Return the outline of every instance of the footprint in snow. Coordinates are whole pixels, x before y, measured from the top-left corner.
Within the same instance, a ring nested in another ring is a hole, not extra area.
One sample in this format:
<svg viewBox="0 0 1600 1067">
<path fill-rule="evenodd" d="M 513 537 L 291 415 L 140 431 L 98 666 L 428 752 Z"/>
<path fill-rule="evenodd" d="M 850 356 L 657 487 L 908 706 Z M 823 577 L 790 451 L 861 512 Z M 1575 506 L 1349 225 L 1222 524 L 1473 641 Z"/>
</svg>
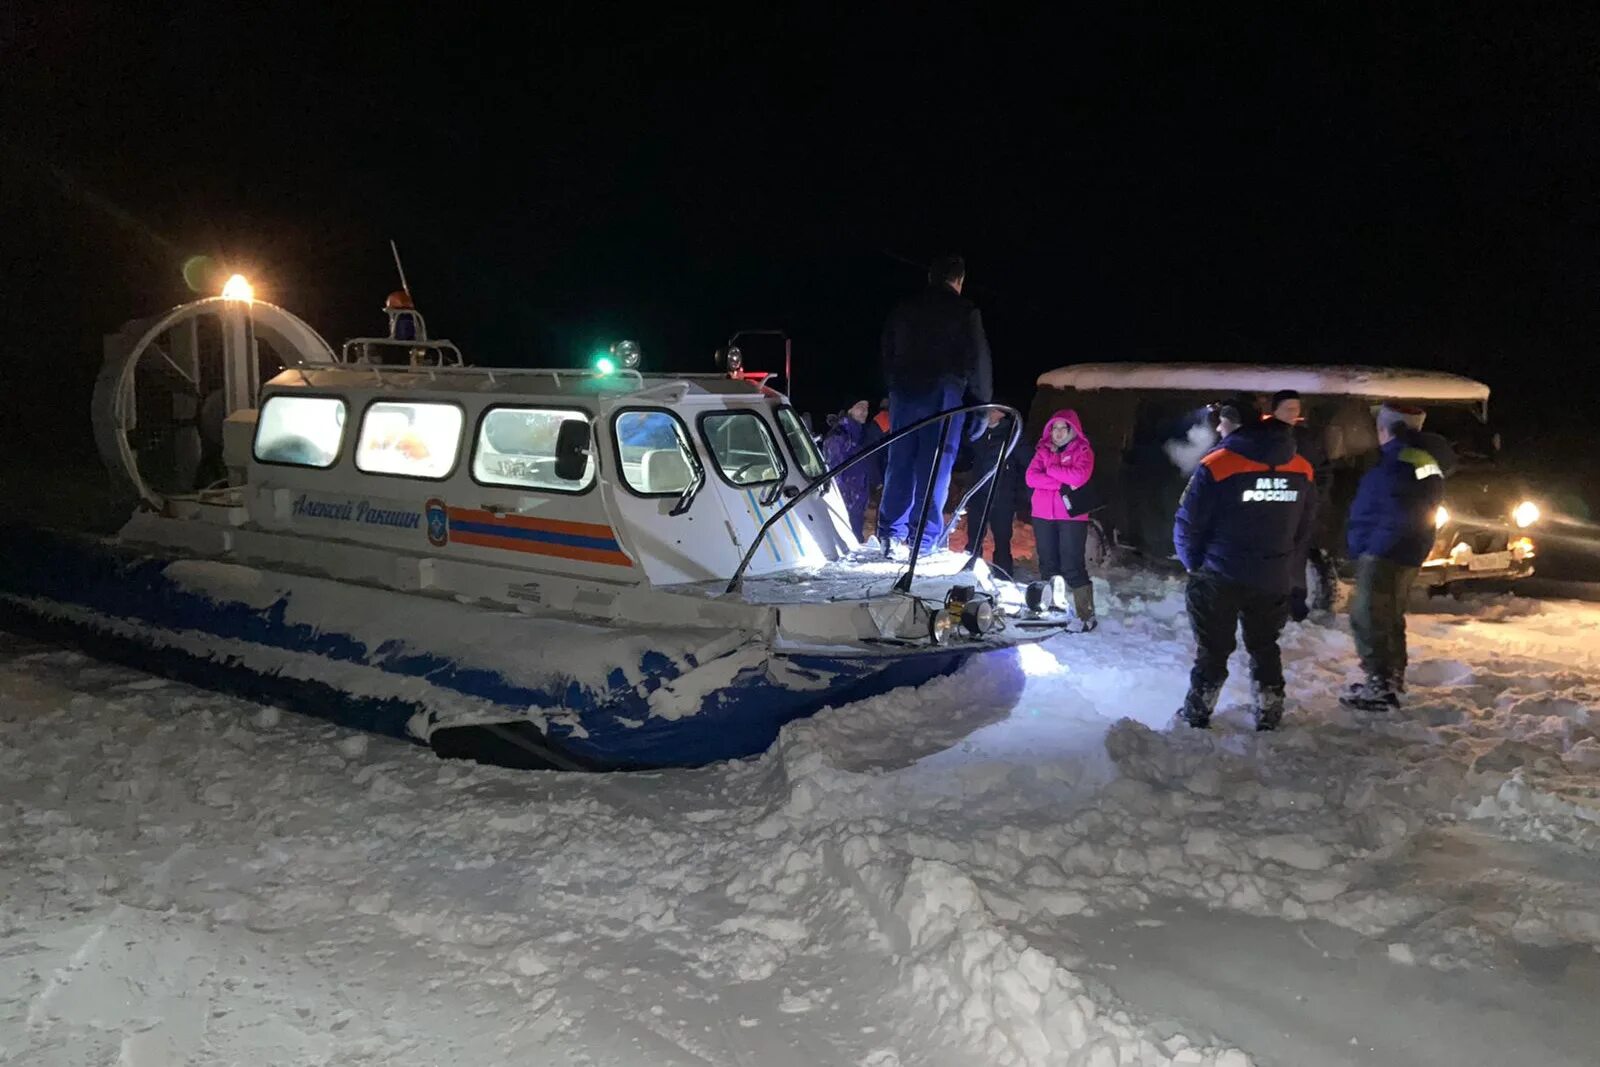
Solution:
<svg viewBox="0 0 1600 1067">
<path fill-rule="evenodd" d="M 1464 686 L 1472 683 L 1476 676 L 1472 666 L 1458 660 L 1428 660 L 1413 665 L 1409 672 L 1409 679 L 1413 685 L 1429 687 Z"/>
</svg>

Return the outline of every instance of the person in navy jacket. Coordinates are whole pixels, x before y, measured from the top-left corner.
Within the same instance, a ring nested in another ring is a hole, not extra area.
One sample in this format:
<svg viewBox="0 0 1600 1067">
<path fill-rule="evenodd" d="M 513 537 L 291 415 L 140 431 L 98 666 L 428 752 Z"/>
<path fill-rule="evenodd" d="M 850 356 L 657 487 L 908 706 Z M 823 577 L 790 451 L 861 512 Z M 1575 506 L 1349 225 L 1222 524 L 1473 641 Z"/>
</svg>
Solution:
<svg viewBox="0 0 1600 1067">
<path fill-rule="evenodd" d="M 1199 463 L 1188 484 L 1174 523 L 1174 543 L 1179 559 L 1189 573 L 1187 606 L 1198 647 L 1189 687 L 1180 715 L 1193 728 L 1207 728 L 1227 673 L 1227 660 L 1236 647 L 1236 630 L 1241 624 L 1252 667 L 1255 717 L 1258 730 L 1276 729 L 1284 709 L 1284 682 L 1278 639 L 1287 620 L 1296 568 L 1312 533 L 1315 505 L 1313 468 L 1297 451 L 1290 427 L 1234 403 L 1223 404 L 1218 413 L 1222 430 L 1238 425 Z"/>
<path fill-rule="evenodd" d="M 988 404 L 992 396 L 991 355 L 979 310 L 962 295 L 967 268 L 961 256 L 947 255 L 937 258 L 929 268 L 927 289 L 899 303 L 887 317 L 881 338 L 882 370 L 888 388 L 891 432 L 898 431 L 942 411 L 960 408 L 966 399 Z M 918 537 L 922 555 L 935 551 L 940 543 L 951 474 L 965 424 L 963 416 L 952 416 L 942 450 L 937 422 L 889 446 L 878 520 L 879 539 L 897 559 L 909 549 L 908 538 Z M 931 495 L 926 529 L 912 530 L 922 513 L 925 495 Z"/>
<path fill-rule="evenodd" d="M 1438 455 L 1443 443 L 1421 432 L 1426 413 L 1416 408 L 1386 403 L 1377 414 L 1380 461 L 1362 477 L 1347 523 L 1348 556 L 1356 562 L 1356 587 L 1351 603 L 1351 627 L 1366 679 L 1341 699 L 1347 706 L 1384 711 L 1398 706 L 1407 663 L 1405 609 L 1412 584 L 1433 547 L 1437 528 L 1435 515 L 1443 500 L 1445 472 L 1454 457 Z"/>
</svg>

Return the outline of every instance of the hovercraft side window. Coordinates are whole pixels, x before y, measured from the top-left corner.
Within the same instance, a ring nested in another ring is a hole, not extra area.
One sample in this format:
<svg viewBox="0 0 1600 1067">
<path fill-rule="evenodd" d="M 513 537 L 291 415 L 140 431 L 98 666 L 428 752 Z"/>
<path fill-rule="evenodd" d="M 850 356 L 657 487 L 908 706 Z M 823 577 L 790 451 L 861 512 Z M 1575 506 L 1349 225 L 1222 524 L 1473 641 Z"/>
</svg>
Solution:
<svg viewBox="0 0 1600 1067">
<path fill-rule="evenodd" d="M 334 465 L 340 453 L 347 416 L 347 405 L 343 399 L 328 396 L 274 395 L 265 399 L 259 412 L 253 450 L 257 462 L 324 469 Z"/>
<path fill-rule="evenodd" d="M 593 483 L 596 475 L 595 455 L 591 448 L 580 480 L 570 481 L 558 477 L 556 472 L 558 440 L 561 426 L 569 421 L 588 422 L 590 416 L 581 410 L 495 407 L 487 410 L 480 423 L 472 463 L 472 475 L 475 481 L 485 485 L 538 489 L 570 493 L 586 491 Z"/>
<path fill-rule="evenodd" d="M 786 466 L 765 422 L 755 413 L 747 411 L 706 413 L 700 417 L 700 428 L 720 474 L 731 485 L 742 487 L 774 482 L 786 475 Z"/>
<path fill-rule="evenodd" d="M 377 401 L 368 406 L 362 420 L 355 456 L 356 467 L 364 473 L 395 475 L 422 479 L 439 480 L 448 476 L 454 467 L 459 450 L 464 414 L 459 406 L 450 403 Z"/>
</svg>

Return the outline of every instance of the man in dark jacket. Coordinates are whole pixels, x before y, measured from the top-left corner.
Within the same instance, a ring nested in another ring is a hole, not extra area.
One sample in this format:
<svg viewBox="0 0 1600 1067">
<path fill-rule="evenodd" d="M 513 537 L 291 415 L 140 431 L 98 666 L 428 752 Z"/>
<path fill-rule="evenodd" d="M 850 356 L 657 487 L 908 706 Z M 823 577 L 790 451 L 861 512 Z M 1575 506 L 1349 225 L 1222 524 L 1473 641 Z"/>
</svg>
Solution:
<svg viewBox="0 0 1600 1067">
<path fill-rule="evenodd" d="M 1315 557 L 1320 565 L 1323 561 L 1315 543 L 1318 520 L 1325 514 L 1331 486 L 1331 474 L 1323 433 L 1307 424 L 1300 394 L 1295 390 L 1282 390 L 1271 397 L 1270 413 L 1273 418 L 1291 427 L 1297 453 L 1311 463 L 1314 479 L 1313 502 L 1316 514 L 1313 519 L 1313 536 L 1308 539 L 1304 555 L 1296 565 L 1294 585 L 1290 597 L 1290 617 L 1299 623 L 1309 616 L 1307 563 Z"/>
<path fill-rule="evenodd" d="M 1207 728 L 1227 675 L 1227 661 L 1236 646 L 1236 628 L 1242 624 L 1245 646 L 1251 658 L 1257 730 L 1276 729 L 1284 708 L 1284 682 L 1278 638 L 1286 621 L 1294 568 L 1311 533 L 1313 514 L 1313 472 L 1310 464 L 1296 453 L 1292 434 L 1285 424 L 1224 406 L 1221 416 L 1245 421 L 1200 462 L 1190 479 L 1174 523 L 1174 543 L 1178 557 L 1189 573 L 1187 605 L 1198 647 L 1189 690 L 1179 715 L 1193 728 Z"/>
<path fill-rule="evenodd" d="M 1364 475 L 1352 505 L 1347 527 L 1349 558 L 1356 560 L 1357 583 L 1351 605 L 1351 626 L 1366 679 L 1340 699 L 1348 706 L 1369 710 L 1388 710 L 1398 707 L 1407 663 L 1405 608 L 1412 584 L 1435 542 L 1436 514 L 1444 496 L 1444 470 L 1438 458 L 1424 446 L 1430 443 L 1421 432 L 1425 414 L 1419 409 L 1386 403 L 1376 416 L 1380 453 L 1379 463 Z"/>
<path fill-rule="evenodd" d="M 992 534 L 995 544 L 990 562 L 1009 578 L 1014 568 L 1011 541 L 1018 496 L 1021 489 L 1026 461 L 1019 446 L 1006 457 L 993 479 L 976 493 L 967 508 L 969 543 L 981 546 L 986 534 Z M 972 476 L 976 480 L 992 470 L 1012 435 L 1013 423 L 1000 412 L 991 410 L 984 418 L 983 430 L 972 442 Z M 987 522 L 981 530 L 976 525 L 984 514 L 985 505 L 992 499 Z"/>
<path fill-rule="evenodd" d="M 964 260 L 954 255 L 939 257 L 930 268 L 928 288 L 896 306 L 887 319 L 882 334 L 883 375 L 888 386 L 892 432 L 940 412 L 960 406 L 968 395 L 978 402 L 988 402 L 992 395 L 990 354 L 979 311 L 961 295 L 965 276 Z M 931 425 L 890 445 L 878 527 L 887 548 L 904 544 L 914 535 L 920 535 L 920 552 L 929 552 L 940 539 L 951 471 L 962 435 L 962 418 L 952 418 L 943 451 L 939 449 L 940 426 Z M 920 516 L 930 472 L 934 474 L 927 528 L 920 531 L 910 529 Z"/>
</svg>

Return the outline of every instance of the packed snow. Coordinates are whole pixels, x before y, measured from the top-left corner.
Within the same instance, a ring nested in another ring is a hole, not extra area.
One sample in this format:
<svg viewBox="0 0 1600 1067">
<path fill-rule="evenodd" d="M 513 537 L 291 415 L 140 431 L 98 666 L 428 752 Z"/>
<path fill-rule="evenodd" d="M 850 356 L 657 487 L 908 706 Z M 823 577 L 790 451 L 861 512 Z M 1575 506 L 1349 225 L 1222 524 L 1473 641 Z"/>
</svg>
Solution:
<svg viewBox="0 0 1600 1067">
<path fill-rule="evenodd" d="M 1211 733 L 1171 729 L 1192 650 L 1177 583 L 1120 573 L 1100 589 L 1102 628 L 980 658 L 955 675 L 792 723 L 765 757 L 693 771 L 602 776 L 519 772 L 437 760 L 428 750 L 209 694 L 10 636 L 0 637 L 0 798 L 7 828 L 0 887 L 0 1061 L 36 1065 L 318 1064 L 917 1065 L 1593 1064 L 1600 1038 L 1600 639 L 1600 605 L 1487 596 L 1417 604 L 1408 709 L 1388 717 L 1347 712 L 1335 700 L 1354 658 L 1343 622 L 1327 617 L 1288 629 L 1284 646 L 1295 704 L 1281 733 L 1252 732 L 1240 659 Z"/>
</svg>

